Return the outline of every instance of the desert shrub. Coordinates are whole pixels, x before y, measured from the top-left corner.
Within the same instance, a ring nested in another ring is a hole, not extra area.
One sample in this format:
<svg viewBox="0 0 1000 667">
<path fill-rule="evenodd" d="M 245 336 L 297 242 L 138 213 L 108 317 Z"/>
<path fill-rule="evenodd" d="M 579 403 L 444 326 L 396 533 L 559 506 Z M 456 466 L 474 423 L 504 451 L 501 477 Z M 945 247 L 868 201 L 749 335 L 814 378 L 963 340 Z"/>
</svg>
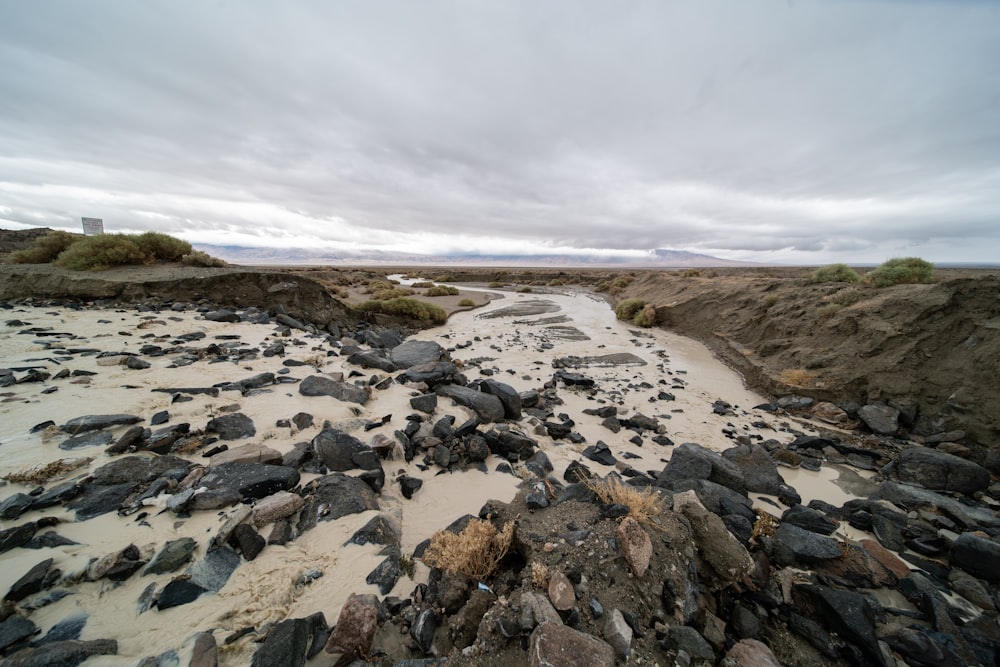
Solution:
<svg viewBox="0 0 1000 667">
<path fill-rule="evenodd" d="M 618 277 L 606 279 L 598 282 L 594 289 L 599 292 L 607 292 L 610 294 L 614 295 L 620 292 L 630 285 L 633 279 L 631 276 L 618 276 Z"/>
<path fill-rule="evenodd" d="M 818 268 L 809 277 L 808 282 L 813 284 L 835 282 L 856 283 L 861 280 L 860 275 L 853 269 L 847 265 L 842 263 L 835 263 Z"/>
<path fill-rule="evenodd" d="M 665 512 L 666 506 L 664 496 L 648 487 L 638 488 L 625 484 L 616 476 L 610 476 L 603 479 L 596 478 L 583 481 L 584 485 L 591 489 L 603 504 L 621 504 L 629 508 L 628 515 L 641 524 L 655 526 L 657 518 Z"/>
<path fill-rule="evenodd" d="M 517 289 L 518 294 L 519 293 L 532 293 L 533 291 L 532 287 L 530 286 L 523 286 Z"/>
<path fill-rule="evenodd" d="M 912 257 L 905 258 L 892 258 L 873 270 L 867 273 L 864 278 L 865 282 L 876 287 L 885 287 L 902 284 L 933 283 L 933 264 L 920 258 Z"/>
<path fill-rule="evenodd" d="M 827 303 L 817 309 L 817 318 L 821 321 L 829 319 L 845 307 L 841 304 L 835 303 Z"/>
<path fill-rule="evenodd" d="M 795 387 L 807 387 L 812 385 L 815 380 L 815 373 L 804 369 L 784 369 L 779 375 L 779 380 L 784 384 Z"/>
<path fill-rule="evenodd" d="M 488 282 L 488 287 L 491 288 L 500 288 L 506 286 L 508 283 L 503 282 L 499 281 L 494 281 L 489 283 Z"/>
<path fill-rule="evenodd" d="M 452 274 L 442 274 L 434 278 L 434 282 L 456 282 L 457 278 Z"/>
<path fill-rule="evenodd" d="M 73 270 L 105 270 L 114 266 L 133 265 L 151 263 L 156 260 L 140 248 L 128 234 L 104 234 L 86 237 L 77 241 L 61 253 L 55 262 L 58 266 Z"/>
<path fill-rule="evenodd" d="M 459 294 L 459 290 L 455 287 L 440 285 L 435 285 L 425 292 L 425 296 L 431 297 L 455 295 Z"/>
<path fill-rule="evenodd" d="M 646 328 L 655 325 L 656 321 L 656 312 L 655 307 L 650 304 L 646 304 L 632 319 L 633 324 L 637 326 Z"/>
<path fill-rule="evenodd" d="M 184 255 L 180 259 L 181 263 L 188 266 L 203 267 L 224 267 L 228 265 L 224 260 L 211 256 L 202 251 L 193 251 Z"/>
<path fill-rule="evenodd" d="M 635 298 L 623 300 L 616 308 L 615 311 L 617 319 L 626 321 L 631 320 L 642 310 L 646 303 L 643 299 Z"/>
<path fill-rule="evenodd" d="M 148 256 L 157 261 L 170 262 L 179 262 L 184 255 L 192 253 L 193 249 L 190 243 L 162 233 L 154 232 L 147 232 L 131 237 L 134 243 Z"/>
<path fill-rule="evenodd" d="M 381 289 L 370 292 L 372 299 L 382 301 L 410 296 L 414 294 L 414 291 L 409 289 L 389 286 L 389 288 Z"/>
<path fill-rule="evenodd" d="M 682 277 L 700 277 L 702 274 L 700 270 L 691 268 L 693 269 L 687 269 L 682 272 Z"/>
<path fill-rule="evenodd" d="M 457 305 L 460 307 L 474 307 L 476 304 L 472 299 L 464 298 L 459 301 Z"/>
<path fill-rule="evenodd" d="M 435 285 L 435 283 L 428 281 L 420 281 L 414 282 L 411 286 L 414 288 L 418 288 L 422 289 L 427 288 L 433 288 Z"/>
<path fill-rule="evenodd" d="M 64 231 L 53 231 L 36 239 L 30 247 L 11 253 L 6 261 L 13 264 L 41 264 L 53 262 L 61 253 L 83 237 Z"/>
<path fill-rule="evenodd" d="M 508 522 L 499 530 L 489 521 L 472 519 L 462 531 L 457 534 L 442 530 L 433 535 L 422 559 L 427 565 L 451 572 L 459 573 L 472 579 L 481 581 L 493 574 L 510 548 L 514 531 L 514 523 Z"/>
<path fill-rule="evenodd" d="M 368 313 L 380 313 L 418 320 L 432 321 L 436 324 L 444 324 L 447 320 L 447 312 L 438 306 L 413 299 L 404 297 L 399 297 L 387 300 L 369 300 L 355 306 L 356 310 Z"/>
<path fill-rule="evenodd" d="M 773 293 L 764 296 L 761 301 L 765 308 L 771 308 L 781 300 L 778 294 L 773 294 Z"/>
<path fill-rule="evenodd" d="M 548 283 L 549 286 L 561 286 L 565 285 L 565 281 L 559 278 L 552 278 Z"/>
<path fill-rule="evenodd" d="M 372 280 L 367 283 L 365 292 L 371 294 L 380 291 L 391 290 L 395 288 L 389 280 Z"/>
<path fill-rule="evenodd" d="M 843 306 L 849 306 L 861 300 L 862 294 L 861 290 L 856 287 L 849 287 L 838 291 L 833 294 L 826 297 L 826 301 Z"/>
</svg>

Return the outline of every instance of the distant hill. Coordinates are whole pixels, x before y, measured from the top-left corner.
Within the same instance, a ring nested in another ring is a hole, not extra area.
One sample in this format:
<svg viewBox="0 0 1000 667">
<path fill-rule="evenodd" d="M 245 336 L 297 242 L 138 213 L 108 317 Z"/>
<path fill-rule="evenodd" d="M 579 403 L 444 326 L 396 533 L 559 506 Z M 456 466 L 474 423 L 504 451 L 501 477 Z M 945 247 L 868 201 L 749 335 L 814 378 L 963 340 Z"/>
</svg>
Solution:
<svg viewBox="0 0 1000 667">
<path fill-rule="evenodd" d="M 349 265 L 508 266 L 541 267 L 563 266 L 661 268 L 752 266 L 751 262 L 740 262 L 679 250 L 655 249 L 640 257 L 623 257 L 596 253 L 589 255 L 519 255 L 515 254 L 499 255 L 466 254 L 460 255 L 427 255 L 373 251 L 355 253 L 339 251 L 298 248 L 287 249 L 205 244 L 194 244 L 195 248 L 235 264 L 254 265 Z"/>
</svg>

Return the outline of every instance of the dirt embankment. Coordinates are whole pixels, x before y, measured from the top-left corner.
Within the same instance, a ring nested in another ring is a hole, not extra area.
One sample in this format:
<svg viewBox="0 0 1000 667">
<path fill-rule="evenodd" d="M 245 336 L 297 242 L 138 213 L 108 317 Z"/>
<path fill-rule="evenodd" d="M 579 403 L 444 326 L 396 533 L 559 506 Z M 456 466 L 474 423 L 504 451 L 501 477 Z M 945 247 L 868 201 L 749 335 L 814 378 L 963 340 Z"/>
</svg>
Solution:
<svg viewBox="0 0 1000 667">
<path fill-rule="evenodd" d="M 239 308 L 254 306 L 267 310 L 281 306 L 291 316 L 323 326 L 332 322 L 341 325 L 350 325 L 358 320 L 358 315 L 332 296 L 322 284 L 303 276 L 274 271 L 236 267 L 226 268 L 201 268 L 172 265 L 124 267 L 101 272 L 80 272 L 61 269 L 52 265 L 0 265 L 0 301 L 21 298 L 69 298 L 131 302 L 153 300 L 209 303 Z"/>
<path fill-rule="evenodd" d="M 657 307 L 658 324 L 707 343 L 716 354 L 743 373 L 751 385 L 772 395 L 800 394 L 841 403 L 891 402 L 917 417 L 910 432 L 924 436 L 963 429 L 971 440 L 993 447 L 1000 442 L 1000 276 L 988 271 L 940 272 L 937 285 L 903 285 L 880 289 L 834 284 L 809 285 L 803 274 L 793 278 L 786 274 L 762 275 L 745 272 L 722 272 L 710 278 L 670 272 L 639 273 L 615 298 L 641 298 Z"/>
</svg>

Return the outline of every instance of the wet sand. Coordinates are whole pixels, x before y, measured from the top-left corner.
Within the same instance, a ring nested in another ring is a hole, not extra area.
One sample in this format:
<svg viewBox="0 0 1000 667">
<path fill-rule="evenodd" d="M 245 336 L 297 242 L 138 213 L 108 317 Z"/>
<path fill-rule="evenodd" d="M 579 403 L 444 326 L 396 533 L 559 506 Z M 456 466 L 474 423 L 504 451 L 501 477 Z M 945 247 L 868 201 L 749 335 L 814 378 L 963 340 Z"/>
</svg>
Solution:
<svg viewBox="0 0 1000 667">
<path fill-rule="evenodd" d="M 361 371 L 367 380 L 373 373 L 326 354 L 331 348 L 320 338 L 295 331 L 289 338 L 275 335 L 275 325 L 210 323 L 193 311 L 144 313 L 133 310 L 76 310 L 50 307 L 9 309 L 0 313 L 0 367 L 44 366 L 51 374 L 63 367 L 97 373 L 78 385 L 76 377 L 0 388 L 0 448 L 3 475 L 68 457 L 94 457 L 93 463 L 67 476 L 71 479 L 110 461 L 100 446 L 65 452 L 57 447 L 64 434 L 49 439 L 28 430 L 49 418 L 60 424 L 86 414 L 129 413 L 147 420 L 162 409 L 170 413 L 168 425 L 186 422 L 198 429 L 233 405 L 255 421 L 256 436 L 229 444 L 262 443 L 283 453 L 316 435 L 326 419 L 366 442 L 378 432 L 389 437 L 404 424 L 413 390 L 397 383 L 376 392 L 362 408 L 327 397 L 303 398 L 292 384 L 276 385 L 250 396 L 224 391 L 217 396 L 195 395 L 186 403 L 171 403 L 171 394 L 151 391 L 159 387 L 206 387 L 270 371 L 301 379 L 311 374 Z M 596 398 L 567 387 L 558 389 L 564 405 L 555 410 L 571 416 L 585 444 L 555 441 L 535 430 L 541 420 L 527 416 L 515 426 L 537 441 L 553 462 L 558 477 L 586 446 L 604 440 L 624 465 L 656 474 L 669 459 L 671 449 L 646 440 L 641 446 L 629 442 L 633 432 L 612 433 L 583 409 L 616 404 L 621 418 L 641 413 L 661 420 L 674 443 L 695 442 L 719 452 L 735 444 L 723 431 L 786 442 L 794 437 L 774 415 L 751 409 L 766 399 L 744 388 L 741 378 L 694 341 L 659 330 L 640 330 L 617 321 L 607 303 L 584 292 L 509 294 L 482 309 L 454 314 L 447 325 L 413 336 L 449 347 L 469 379 L 489 375 L 522 391 L 540 388 L 553 377 L 553 359 L 627 353 L 646 363 L 578 368 L 602 389 Z M 180 648 L 193 633 L 214 629 L 222 665 L 247 664 L 255 646 L 248 638 L 222 648 L 222 639 L 235 630 L 322 611 L 331 625 L 350 593 L 378 593 L 364 578 L 381 561 L 377 545 L 342 545 L 376 513 L 366 512 L 319 525 L 286 546 L 268 545 L 254 561 L 242 563 L 218 594 L 207 594 L 187 606 L 138 613 L 136 602 L 148 583 L 169 581 L 171 575 L 131 578 L 118 586 L 105 581 L 80 584 L 73 595 L 34 612 L 32 619 L 45 632 L 54 624 L 79 612 L 90 614 L 81 639 L 116 637 L 120 643 L 118 656 L 98 659 L 87 664 L 134 665 L 142 657 Z M 64 573 L 83 570 L 89 561 L 132 544 L 157 549 L 167 540 L 185 536 L 196 538 L 200 554 L 231 510 L 195 513 L 185 520 L 152 505 L 144 522 L 111 513 L 79 524 L 64 510 L 30 512 L 19 519 L 0 523 L 0 529 L 51 514 L 66 520 L 54 530 L 83 544 L 36 550 L 16 549 L 0 555 L 0 587 L 3 591 L 36 562 L 51 556 Z M 384 462 L 387 480 L 379 501 L 383 512 L 401 524 L 403 553 L 465 513 L 476 514 L 487 499 L 511 500 L 521 479 L 494 470 L 500 460 L 490 456 L 487 474 L 476 470 L 436 475 L 437 467 L 423 470 L 398 458 Z M 146 358 L 153 366 L 145 371 L 105 365 L 95 356 L 57 355 L 36 342 L 58 340 L 68 348 L 92 348 L 107 352 L 137 352 L 141 346 L 193 332 L 206 334 L 196 345 L 221 344 L 253 349 L 284 341 L 286 356 L 221 363 L 196 362 L 177 367 L 178 355 Z M 819 473 L 780 471 L 806 500 L 815 497 L 839 504 L 827 468 Z M 401 472 L 421 478 L 425 485 L 408 501 L 390 481 Z M 275 424 L 302 411 L 315 415 L 315 425 L 301 431 Z M 20 333 L 25 327 L 3 325 L 14 318 L 67 336 L 41 338 Z M 432 420 L 450 413 L 459 422 L 473 413 L 442 398 Z M 406 598 L 427 571 L 418 564 L 414 581 L 402 576 L 392 593 Z M 372 433 L 364 433 L 361 420 L 379 420 L 388 414 L 392 420 Z M 34 487 L 10 483 L 0 491 L 2 498 Z M 732 405 L 732 415 L 714 414 L 712 403 L 721 400 Z M 303 585 L 299 578 L 311 571 L 323 572 L 321 577 Z M 208 461 L 194 453 L 185 457 L 204 466 Z M 584 461 L 602 475 L 611 469 Z M 490 316 L 512 305 L 520 306 L 505 314 Z M 662 391 L 674 395 L 673 401 L 659 398 Z M 288 359 L 307 365 L 283 366 Z M 322 654 L 310 664 L 324 664 Z"/>
</svg>

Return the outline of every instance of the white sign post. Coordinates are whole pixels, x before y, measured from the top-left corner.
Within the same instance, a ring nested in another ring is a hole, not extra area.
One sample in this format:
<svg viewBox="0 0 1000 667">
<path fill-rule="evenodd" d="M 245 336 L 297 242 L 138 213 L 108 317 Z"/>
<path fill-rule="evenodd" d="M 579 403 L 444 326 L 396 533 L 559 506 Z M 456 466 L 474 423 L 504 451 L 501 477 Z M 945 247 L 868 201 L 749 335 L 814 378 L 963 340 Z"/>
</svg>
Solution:
<svg viewBox="0 0 1000 667">
<path fill-rule="evenodd" d="M 103 219 L 83 217 L 82 220 L 83 230 L 85 235 L 99 235 L 104 233 L 103 224 Z"/>
</svg>

